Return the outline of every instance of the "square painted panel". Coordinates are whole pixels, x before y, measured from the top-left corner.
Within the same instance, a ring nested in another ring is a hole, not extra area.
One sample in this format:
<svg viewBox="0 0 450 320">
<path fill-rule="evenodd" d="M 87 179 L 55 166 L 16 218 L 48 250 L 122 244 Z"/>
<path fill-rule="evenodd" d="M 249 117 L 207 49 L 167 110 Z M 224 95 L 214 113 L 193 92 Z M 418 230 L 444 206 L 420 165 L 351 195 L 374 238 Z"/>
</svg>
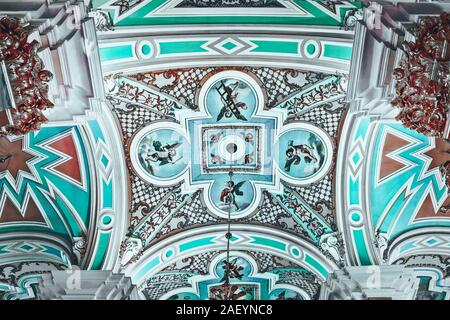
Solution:
<svg viewBox="0 0 450 320">
<path fill-rule="evenodd" d="M 261 168 L 261 144 L 262 127 L 255 125 L 227 125 L 225 126 L 207 126 L 202 128 L 202 167 L 205 172 L 229 172 L 231 167 L 235 172 L 258 172 Z"/>
</svg>

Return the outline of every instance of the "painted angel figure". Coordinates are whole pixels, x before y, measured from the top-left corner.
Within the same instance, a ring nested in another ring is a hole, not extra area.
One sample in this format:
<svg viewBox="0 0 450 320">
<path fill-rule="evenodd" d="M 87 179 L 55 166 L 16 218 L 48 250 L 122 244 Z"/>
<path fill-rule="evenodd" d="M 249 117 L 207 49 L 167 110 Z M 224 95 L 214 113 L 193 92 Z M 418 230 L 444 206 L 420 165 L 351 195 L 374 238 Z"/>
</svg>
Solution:
<svg viewBox="0 0 450 320">
<path fill-rule="evenodd" d="M 147 150 L 145 156 L 144 154 L 144 159 L 151 174 L 154 174 L 154 170 L 152 164 L 153 163 L 157 163 L 161 166 L 168 164 L 174 164 L 181 159 L 181 156 L 177 158 L 177 153 L 176 149 L 182 144 L 178 142 L 171 144 L 162 144 L 162 142 L 158 140 L 150 141 L 151 145 Z"/>
<path fill-rule="evenodd" d="M 238 260 L 239 259 L 235 258 L 233 260 L 228 262 L 229 261 L 224 260 L 223 263 L 222 269 L 224 270 L 224 276 L 221 281 L 226 281 L 233 278 L 237 279 L 242 280 L 243 275 L 242 272 L 244 270 L 244 266 L 238 265 Z"/>
<path fill-rule="evenodd" d="M 239 210 L 240 208 L 236 201 L 236 196 L 243 196 L 244 192 L 240 190 L 240 189 L 245 182 L 246 181 L 242 181 L 236 184 L 232 181 L 231 180 L 227 182 L 227 187 L 223 189 L 220 195 L 220 201 L 227 205 L 232 205 L 237 209 L 235 210 Z"/>
<path fill-rule="evenodd" d="M 316 162 L 317 160 L 313 154 L 313 150 L 311 146 L 301 144 L 299 145 L 294 145 L 294 140 L 289 140 L 287 149 L 286 150 L 286 161 L 284 169 L 288 172 L 290 171 L 292 165 L 299 165 L 301 162 L 301 155 L 303 155 L 303 158 L 306 163 L 310 163 L 312 161 Z"/>
<path fill-rule="evenodd" d="M 212 154 L 210 154 L 211 158 L 211 163 L 214 164 L 223 164 L 224 162 L 222 158 L 218 155 Z"/>
</svg>

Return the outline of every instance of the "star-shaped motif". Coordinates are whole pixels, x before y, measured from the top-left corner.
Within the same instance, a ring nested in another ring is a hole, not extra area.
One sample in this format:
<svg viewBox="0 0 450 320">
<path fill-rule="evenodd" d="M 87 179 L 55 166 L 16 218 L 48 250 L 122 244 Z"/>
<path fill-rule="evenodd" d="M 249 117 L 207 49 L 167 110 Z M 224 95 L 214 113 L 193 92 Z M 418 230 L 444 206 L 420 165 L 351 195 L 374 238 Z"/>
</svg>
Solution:
<svg viewBox="0 0 450 320">
<path fill-rule="evenodd" d="M 425 153 L 426 155 L 432 159 L 429 166 L 428 170 L 431 170 L 444 164 L 448 161 L 450 161 L 450 144 L 446 141 L 443 139 L 436 139 L 435 142 L 435 148 L 432 149 Z"/>
<path fill-rule="evenodd" d="M 0 173 L 2 173 L 7 170 L 16 181 L 20 171 L 31 173 L 28 161 L 36 157 L 24 150 L 23 145 L 23 138 L 18 139 L 14 141 L 11 141 L 5 137 L 0 137 Z"/>
</svg>

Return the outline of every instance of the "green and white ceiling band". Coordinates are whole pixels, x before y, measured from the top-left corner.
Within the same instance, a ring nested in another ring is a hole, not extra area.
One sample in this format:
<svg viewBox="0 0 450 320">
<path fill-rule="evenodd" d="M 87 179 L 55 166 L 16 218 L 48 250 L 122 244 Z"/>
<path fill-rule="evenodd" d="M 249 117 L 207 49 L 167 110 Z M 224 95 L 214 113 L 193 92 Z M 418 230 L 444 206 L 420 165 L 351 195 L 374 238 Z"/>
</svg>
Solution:
<svg viewBox="0 0 450 320">
<path fill-rule="evenodd" d="M 331 73 L 339 72 L 348 73 L 352 51 L 352 43 L 351 39 L 334 40 L 293 37 L 250 36 L 206 36 L 200 35 L 187 38 L 179 36 L 153 37 L 143 37 L 132 39 L 105 39 L 99 41 L 100 56 L 104 72 L 112 73 L 120 70 L 124 73 L 200 65 L 254 65 L 280 67 L 292 67 Z"/>
<path fill-rule="evenodd" d="M 324 282 L 328 274 L 338 267 L 323 255 L 316 246 L 298 237 L 265 227 L 235 224 L 231 227 L 233 236 L 230 242 L 231 250 L 256 250 L 269 252 L 299 264 L 312 272 Z M 122 270 L 133 279 L 133 283 L 138 285 L 170 264 L 189 256 L 203 252 L 218 250 L 223 250 L 226 245 L 225 233 L 227 225 L 215 225 L 186 231 L 162 241 L 147 249 L 137 262 L 123 266 Z"/>
</svg>

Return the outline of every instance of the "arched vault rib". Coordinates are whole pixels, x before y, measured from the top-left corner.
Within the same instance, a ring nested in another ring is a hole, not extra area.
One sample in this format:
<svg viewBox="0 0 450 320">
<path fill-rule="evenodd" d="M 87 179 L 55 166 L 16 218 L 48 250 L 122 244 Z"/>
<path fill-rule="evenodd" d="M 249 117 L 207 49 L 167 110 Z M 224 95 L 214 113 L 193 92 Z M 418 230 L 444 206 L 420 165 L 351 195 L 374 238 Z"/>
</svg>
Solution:
<svg viewBox="0 0 450 320">
<path fill-rule="evenodd" d="M 126 275 L 131 277 L 134 284 L 139 285 L 147 278 L 155 274 L 168 265 L 191 255 L 214 250 L 226 250 L 226 240 L 225 235 L 227 228 L 226 224 L 209 226 L 197 228 L 179 233 L 158 243 L 144 251 L 139 260 L 131 265 L 123 266 L 122 270 Z M 315 246 L 302 239 L 271 228 L 238 224 L 233 224 L 231 230 L 233 235 L 230 246 L 232 250 L 256 250 L 269 252 L 301 265 L 315 274 L 323 281 L 326 279 L 327 274 L 339 268 L 331 260 L 326 258 Z"/>
</svg>

